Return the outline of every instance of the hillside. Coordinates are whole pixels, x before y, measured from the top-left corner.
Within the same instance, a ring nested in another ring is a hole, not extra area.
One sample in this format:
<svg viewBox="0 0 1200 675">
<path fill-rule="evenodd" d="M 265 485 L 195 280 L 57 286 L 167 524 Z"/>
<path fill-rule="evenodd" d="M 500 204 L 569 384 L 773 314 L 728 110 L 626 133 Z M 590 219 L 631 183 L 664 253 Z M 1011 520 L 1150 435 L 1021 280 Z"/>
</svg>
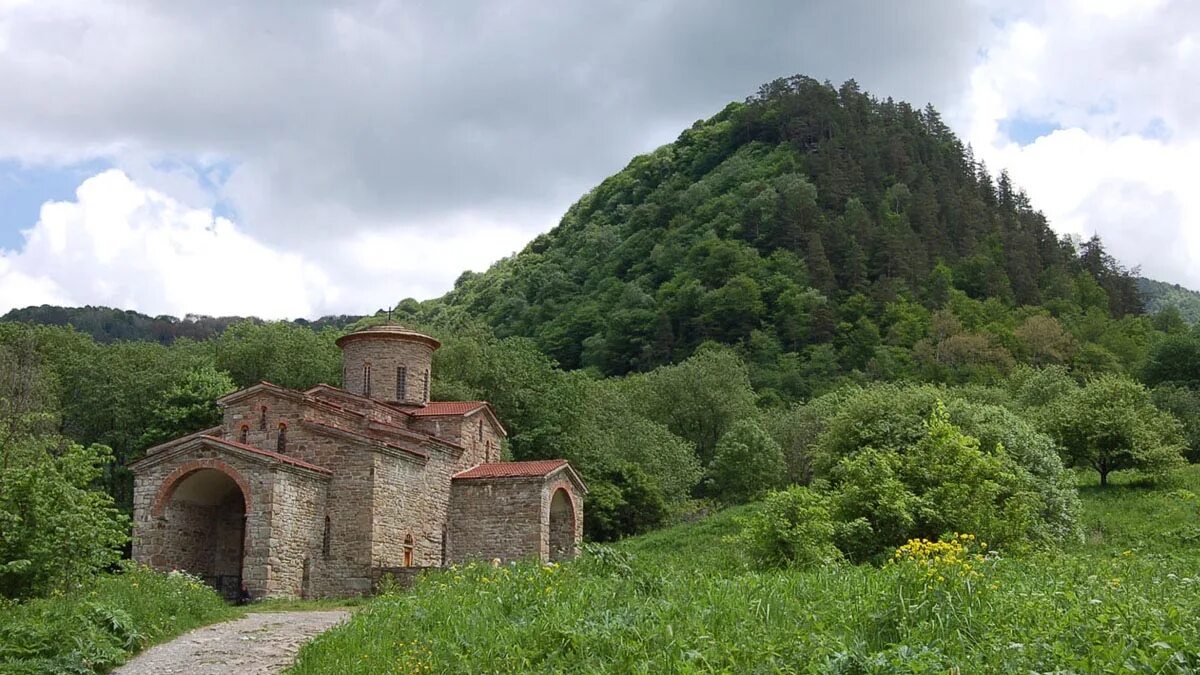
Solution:
<svg viewBox="0 0 1200 675">
<path fill-rule="evenodd" d="M 1035 307 L 1058 318 L 1099 306 L 1114 318 L 1143 312 L 1135 281 L 1094 239 L 1077 246 L 1056 237 L 1043 217 L 1003 172 L 995 179 L 942 122 L 936 110 L 869 96 L 852 81 L 838 88 L 799 76 L 764 85 L 756 95 L 686 129 L 675 142 L 639 157 L 573 205 L 556 228 L 482 274 L 465 273 L 434 310 L 447 306 L 484 319 L 502 336 L 527 336 L 566 368 L 590 367 L 608 375 L 647 370 L 688 357 L 705 340 L 744 345 L 748 359 L 788 372 L 787 354 L 833 375 L 888 370 L 912 355 L 916 341 L 904 323 L 914 315 L 951 306 L 962 321 L 971 301 L 992 301 L 1005 308 Z M 775 386 L 785 397 L 805 395 L 802 387 Z"/>
<path fill-rule="evenodd" d="M 0 322 L 16 322 L 55 326 L 71 326 L 101 343 L 109 343 L 120 340 L 147 341 L 168 344 L 179 338 L 203 340 L 220 335 L 231 325 L 245 320 L 260 321 L 253 317 L 214 317 L 190 314 L 182 318 L 166 315 L 152 317 L 135 311 L 93 306 L 75 308 L 45 305 L 10 310 L 0 318 Z M 297 320 L 292 323 L 317 330 L 329 326 L 341 329 L 359 320 L 359 316 L 340 315 L 323 317 L 315 321 Z"/>
<path fill-rule="evenodd" d="M 1145 301 L 1146 311 L 1156 313 L 1168 308 L 1174 308 L 1179 311 L 1181 318 L 1190 325 L 1195 325 L 1200 322 L 1200 293 L 1177 285 L 1145 278 L 1138 278 L 1138 287 Z"/>
</svg>

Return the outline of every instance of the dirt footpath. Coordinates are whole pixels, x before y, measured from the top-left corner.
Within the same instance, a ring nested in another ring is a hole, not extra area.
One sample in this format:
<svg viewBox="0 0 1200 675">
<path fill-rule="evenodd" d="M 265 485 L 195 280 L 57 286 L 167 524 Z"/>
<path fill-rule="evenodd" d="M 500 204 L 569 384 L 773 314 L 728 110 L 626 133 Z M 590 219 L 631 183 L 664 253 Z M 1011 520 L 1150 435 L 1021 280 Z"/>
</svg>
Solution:
<svg viewBox="0 0 1200 675">
<path fill-rule="evenodd" d="M 292 664 L 301 646 L 318 634 L 347 619 L 350 612 L 336 610 L 299 612 L 251 613 L 243 618 L 198 629 L 151 648 L 112 672 L 121 675 L 153 675 L 182 674 L 190 675 L 275 674 Z"/>
</svg>

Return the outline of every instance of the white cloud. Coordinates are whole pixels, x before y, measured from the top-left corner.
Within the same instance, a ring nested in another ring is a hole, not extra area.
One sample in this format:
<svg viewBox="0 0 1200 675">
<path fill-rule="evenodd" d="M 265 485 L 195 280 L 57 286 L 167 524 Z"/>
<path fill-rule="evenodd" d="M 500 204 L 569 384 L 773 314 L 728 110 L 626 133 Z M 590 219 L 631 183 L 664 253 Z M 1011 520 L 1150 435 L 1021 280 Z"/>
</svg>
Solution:
<svg viewBox="0 0 1200 675">
<path fill-rule="evenodd" d="M 1200 192 L 1194 187 L 1200 183 L 1200 91 L 1189 84 L 1200 80 L 1200 61 L 1191 55 L 1200 38 L 1200 6 L 1195 3 L 1110 0 L 1101 3 L 1080 1 L 1048 4 L 1023 19 L 1014 19 L 1001 27 L 971 77 L 971 88 L 958 115 L 958 125 L 993 172 L 1005 167 L 1059 232 L 1086 235 L 1100 233 L 1110 251 L 1128 265 L 1140 265 L 1146 275 L 1200 287 Z M 1058 127 L 1051 132 L 1023 145 L 1005 134 L 1001 122 L 1018 118 Z"/>
<path fill-rule="evenodd" d="M 498 258 L 518 250 L 533 234 L 523 222 L 545 229 L 537 214 L 525 214 L 506 222 L 485 214 L 465 212 L 446 215 L 425 227 L 332 229 L 329 241 L 300 237 L 289 251 L 261 242 L 227 218 L 215 216 L 209 208 L 192 208 L 113 169 L 87 179 L 78 188 L 75 201 L 45 203 L 36 226 L 23 232 L 25 240 L 20 251 L 0 251 L 0 314 L 12 308 L 45 303 L 63 305 L 100 304 L 155 314 L 255 315 L 264 318 L 314 317 L 334 313 L 368 313 L 407 297 L 427 298 L 442 294 L 464 270 L 481 271 Z M 181 178 L 179 173 L 170 172 L 168 183 Z"/>
<path fill-rule="evenodd" d="M 45 203 L 36 226 L 23 232 L 25 241 L 21 251 L 0 251 L 0 311 L 42 302 L 58 304 L 101 304 L 155 313 L 253 314 L 272 318 L 310 316 L 319 308 L 338 302 L 339 289 L 330 285 L 327 273 L 296 254 L 273 250 L 244 233 L 232 221 L 214 216 L 208 209 L 192 209 L 161 193 L 136 184 L 119 170 L 109 170 L 84 181 L 77 190 L 76 201 Z"/>
</svg>

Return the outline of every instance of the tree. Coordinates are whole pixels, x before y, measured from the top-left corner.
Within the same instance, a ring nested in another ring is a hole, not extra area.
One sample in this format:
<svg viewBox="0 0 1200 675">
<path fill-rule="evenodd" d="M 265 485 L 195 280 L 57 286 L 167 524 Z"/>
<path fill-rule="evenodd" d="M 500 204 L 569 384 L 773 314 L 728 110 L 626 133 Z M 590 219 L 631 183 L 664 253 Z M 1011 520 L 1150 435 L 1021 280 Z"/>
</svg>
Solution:
<svg viewBox="0 0 1200 675">
<path fill-rule="evenodd" d="M 738 503 L 750 501 L 782 483 L 787 471 L 781 446 L 753 420 L 742 420 L 737 422 L 722 436 L 708 470 L 708 480 L 713 496 L 727 503 Z"/>
<path fill-rule="evenodd" d="M 228 374 L 217 370 L 212 366 L 206 365 L 190 371 L 184 375 L 183 380 L 166 391 L 154 405 L 152 417 L 140 443 L 143 449 L 221 423 L 221 413 L 215 402 L 219 398 L 235 390 L 236 386 Z"/>
<path fill-rule="evenodd" d="M 49 432 L 47 425 L 55 417 L 45 396 L 46 385 L 31 351 L 17 352 L 0 344 L 0 597 L 26 598 L 61 589 L 117 561 L 127 536 L 128 521 L 115 508 L 112 497 L 92 487 L 111 457 L 111 450 L 101 445 L 82 446 Z"/>
<path fill-rule="evenodd" d="M 1161 340 L 1151 351 L 1146 365 L 1143 371 L 1142 380 L 1151 387 L 1168 382 L 1178 383 L 1189 387 L 1200 388 L 1200 338 L 1192 334 L 1170 336 Z"/>
<path fill-rule="evenodd" d="M 1037 366 L 1060 365 L 1070 362 L 1076 350 L 1075 340 L 1055 318 L 1044 316 L 1030 316 L 1014 331 L 1014 335 L 1020 343 L 1022 349 L 1021 353 L 1030 363 Z"/>
<path fill-rule="evenodd" d="M 1152 475 L 1161 475 L 1182 465 L 1183 441 L 1178 422 L 1170 415 L 1155 408 L 1148 392 L 1143 386 L 1125 376 L 1101 375 L 1048 407 L 1042 413 L 1043 425 L 1062 448 L 1064 461 L 1070 465 L 1089 468 L 1098 472 L 1101 486 L 1106 486 L 1111 471 L 1133 469 Z"/>
</svg>

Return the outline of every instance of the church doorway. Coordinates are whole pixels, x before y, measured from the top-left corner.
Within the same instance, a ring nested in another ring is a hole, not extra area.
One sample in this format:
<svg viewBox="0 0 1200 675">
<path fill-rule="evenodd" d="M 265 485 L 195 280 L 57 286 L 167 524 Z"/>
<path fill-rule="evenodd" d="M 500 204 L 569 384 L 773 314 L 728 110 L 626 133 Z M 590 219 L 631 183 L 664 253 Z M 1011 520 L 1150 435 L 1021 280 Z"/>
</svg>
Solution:
<svg viewBox="0 0 1200 675">
<path fill-rule="evenodd" d="M 575 538 L 575 513 L 570 497 L 565 489 L 560 488 L 554 492 L 550 503 L 549 524 L 549 559 L 554 562 L 568 560 L 574 556 Z"/>
<path fill-rule="evenodd" d="M 242 580 L 245 545 L 246 519 L 246 497 L 237 480 L 227 472 L 213 468 L 203 468 L 182 476 L 171 486 L 163 486 L 170 490 L 166 503 L 162 505 L 162 515 L 166 519 L 162 552 L 163 564 L 160 568 L 183 570 L 199 577 L 229 599 L 236 599 Z"/>
</svg>

